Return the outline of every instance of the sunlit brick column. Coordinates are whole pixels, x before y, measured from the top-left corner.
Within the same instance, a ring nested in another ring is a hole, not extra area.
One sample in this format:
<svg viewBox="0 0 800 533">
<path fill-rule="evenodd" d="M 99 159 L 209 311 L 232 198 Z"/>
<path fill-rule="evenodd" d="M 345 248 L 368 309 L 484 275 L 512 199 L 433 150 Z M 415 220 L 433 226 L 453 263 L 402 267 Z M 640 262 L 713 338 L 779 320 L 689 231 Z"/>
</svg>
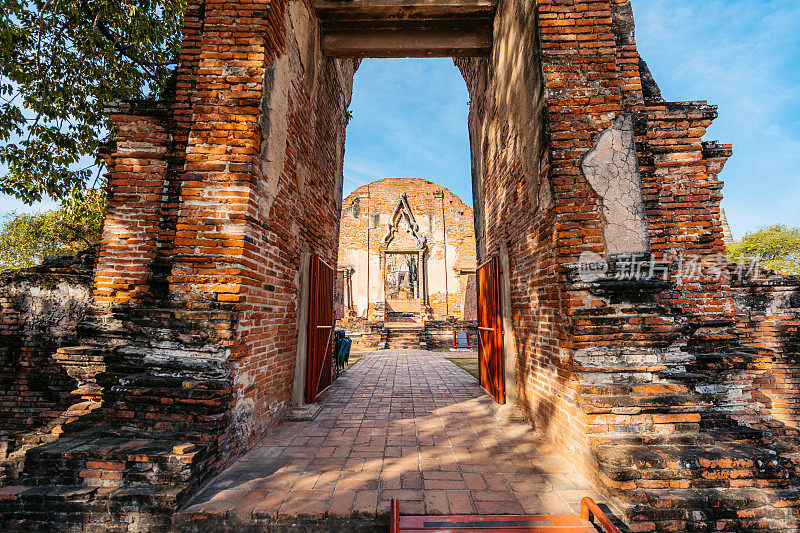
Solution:
<svg viewBox="0 0 800 533">
<path fill-rule="evenodd" d="M 118 131 L 115 141 L 116 150 L 111 156 L 108 185 L 109 192 L 104 224 L 97 261 L 94 295 L 97 302 L 116 303 L 128 303 L 138 301 L 148 293 L 152 262 L 156 254 L 161 200 L 165 183 L 166 157 L 171 136 L 165 124 L 169 111 L 163 107 L 150 104 L 125 104 L 111 110 L 111 117 Z"/>
<path fill-rule="evenodd" d="M 233 10 L 228 3 L 206 2 L 202 37 L 196 51 L 199 58 L 193 90 L 194 103 L 175 236 L 175 262 L 170 283 L 171 297 L 189 301 L 239 301 L 242 282 L 248 202 L 251 184 L 262 176 L 258 157 L 260 138 L 257 124 L 265 68 L 278 53 L 283 39 L 283 5 L 266 2 L 237 2 Z"/>
<path fill-rule="evenodd" d="M 169 262 L 168 298 L 172 306 L 187 308 L 191 314 L 223 312 L 231 320 L 214 326 L 226 330 L 228 356 L 224 367 L 235 383 L 231 435 L 241 444 L 258 437 L 282 415 L 290 400 L 298 337 L 298 301 L 306 294 L 300 266 L 303 254 L 315 253 L 330 264 L 336 264 L 344 134 L 354 63 L 323 58 L 317 40 L 314 7 L 306 2 L 241 1 L 236 3 L 206 2 L 200 24 L 186 28 L 175 110 L 175 123 L 187 125 L 185 164 L 176 182 L 174 224 L 162 226 L 164 260 Z"/>
<path fill-rule="evenodd" d="M 567 278 L 568 266 L 578 260 L 585 251 L 605 255 L 615 251 L 604 235 L 603 200 L 589 182 L 582 168 L 583 160 L 596 146 L 601 136 L 615 125 L 615 120 L 625 111 L 610 1 L 575 0 L 549 1 L 538 1 L 538 24 L 540 37 L 542 82 L 547 95 L 543 111 L 550 148 L 540 167 L 550 184 L 552 197 L 551 217 L 537 226 L 543 238 L 539 245 L 550 260 L 542 263 L 534 285 L 541 285 L 541 296 L 531 309 L 520 312 L 519 325 L 539 320 L 542 339 L 537 339 L 532 357 L 524 357 L 522 397 L 533 420 L 546 436 L 564 448 L 583 452 L 586 448 L 586 419 L 576 406 L 575 373 L 569 362 L 576 351 L 586 345 L 613 346 L 616 341 L 603 332 L 587 329 L 581 317 L 585 309 L 596 306 L 583 291 L 569 283 Z M 513 283 L 519 292 L 518 301 L 524 301 L 525 286 Z M 516 247 L 510 247 L 511 264 L 519 264 L 523 259 L 512 256 Z M 516 252 L 524 257 L 524 246 Z"/>
</svg>

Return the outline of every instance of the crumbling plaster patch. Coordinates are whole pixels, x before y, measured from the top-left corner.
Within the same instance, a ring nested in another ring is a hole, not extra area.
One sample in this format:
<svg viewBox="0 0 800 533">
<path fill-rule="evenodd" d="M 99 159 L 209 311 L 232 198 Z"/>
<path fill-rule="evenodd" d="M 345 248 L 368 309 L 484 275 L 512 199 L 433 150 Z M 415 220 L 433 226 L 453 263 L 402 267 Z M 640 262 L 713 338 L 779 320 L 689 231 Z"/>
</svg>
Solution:
<svg viewBox="0 0 800 533">
<path fill-rule="evenodd" d="M 499 11 L 494 28 L 495 43 L 491 60 L 490 94 L 494 101 L 489 108 L 494 111 L 495 124 L 488 132 L 492 143 L 489 156 L 493 158 L 498 153 L 505 153 L 509 164 L 513 164 L 513 158 L 519 158 L 526 181 L 530 205 L 534 211 L 548 211 L 553 205 L 552 191 L 546 164 L 547 145 L 544 141 L 544 115 L 546 106 L 536 31 L 536 3 L 518 2 L 507 2 Z"/>
<path fill-rule="evenodd" d="M 280 178 L 285 166 L 288 135 L 289 93 L 292 79 L 300 74 L 313 102 L 316 93 L 318 64 L 322 59 L 319 44 L 319 33 L 316 20 L 300 0 L 290 2 L 285 22 L 289 36 L 286 51 L 278 57 L 264 70 L 263 92 L 261 107 L 260 125 L 262 139 L 260 152 L 262 179 L 257 183 L 264 200 L 259 207 L 264 220 L 269 219 L 271 207 L 279 191 Z M 302 189 L 308 170 L 301 164 L 297 171 L 297 178 Z"/>
<path fill-rule="evenodd" d="M 281 174 L 285 165 L 288 130 L 288 97 L 290 82 L 290 64 L 288 55 L 285 54 L 275 60 L 272 65 L 265 69 L 261 116 L 260 124 L 262 140 L 261 147 L 262 173 L 264 180 L 258 183 L 265 201 L 259 206 L 263 218 L 268 220 L 272 204 L 278 192 L 278 186 Z"/>
<path fill-rule="evenodd" d="M 585 157 L 582 164 L 583 173 L 600 200 L 604 226 L 605 250 L 607 254 L 617 254 L 636 253 L 649 251 L 649 238 L 642 194 L 637 155 L 634 136 L 632 115 L 626 113 L 618 116 L 612 127 L 602 133 L 593 149 Z"/>
</svg>

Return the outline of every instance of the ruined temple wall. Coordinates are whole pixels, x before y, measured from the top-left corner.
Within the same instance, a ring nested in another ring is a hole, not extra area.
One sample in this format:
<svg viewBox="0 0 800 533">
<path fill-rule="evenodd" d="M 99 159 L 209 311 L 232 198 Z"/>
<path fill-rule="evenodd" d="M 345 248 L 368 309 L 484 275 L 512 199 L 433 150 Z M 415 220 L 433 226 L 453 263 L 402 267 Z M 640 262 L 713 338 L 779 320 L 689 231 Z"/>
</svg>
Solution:
<svg viewBox="0 0 800 533">
<path fill-rule="evenodd" d="M 237 361 L 234 371 L 237 388 L 237 405 L 245 412 L 252 407 L 253 437 L 258 437 L 289 406 L 293 381 L 306 376 L 295 376 L 297 344 L 307 342 L 298 316 L 301 299 L 307 297 L 308 277 L 302 269 L 309 254 L 317 255 L 329 265 L 335 266 L 341 191 L 341 164 L 344 147 L 345 112 L 349 102 L 354 63 L 321 58 L 313 15 L 303 3 L 289 4 L 290 29 L 285 55 L 276 60 L 278 64 L 288 60 L 288 72 L 276 71 L 272 95 L 265 95 L 262 123 L 261 164 L 265 171 L 250 199 L 250 206 L 257 209 L 256 222 L 250 229 L 258 250 L 252 258 L 256 271 L 245 294 L 246 310 L 240 316 L 238 330 L 241 352 L 233 351 Z M 280 85 L 284 76 L 288 78 L 288 107 L 281 109 Z M 277 131 L 284 119 L 289 133 L 284 137 Z M 285 156 L 273 159 L 276 150 L 285 150 Z"/>
<path fill-rule="evenodd" d="M 505 330 L 506 357 L 514 366 L 506 373 L 507 395 L 511 401 L 517 401 L 543 435 L 567 449 L 580 439 L 581 426 L 574 406 L 570 404 L 569 375 L 561 361 L 561 344 L 566 338 L 566 322 L 561 306 L 562 290 L 556 270 L 557 241 L 556 222 L 559 212 L 555 195 L 559 177 L 550 173 L 550 157 L 548 151 L 547 111 L 536 4 L 506 0 L 500 3 L 495 20 L 493 52 L 488 59 L 456 60 L 467 81 L 471 99 L 469 124 L 473 158 L 473 172 L 477 238 L 481 262 L 498 253 L 505 264 L 503 297 L 508 299 L 512 327 Z M 573 243 L 593 236 L 581 219 L 587 217 L 579 209 Z M 561 211 L 565 213 L 570 209 L 567 198 Z"/>
<path fill-rule="evenodd" d="M 700 140 L 717 112 L 705 103 L 668 104 L 661 100 L 651 79 L 643 88 L 641 62 L 635 45 L 632 7 L 628 1 L 575 0 L 560 2 L 542 0 L 531 6 L 512 1 L 500 2 L 496 18 L 494 50 L 488 59 L 457 60 L 471 90 L 470 128 L 473 158 L 476 235 L 481 259 L 508 253 L 512 323 L 511 342 L 515 347 L 520 403 L 542 432 L 564 448 L 587 452 L 586 433 L 608 431 L 607 417 L 586 416 L 578 406 L 577 379 L 606 381 L 602 368 L 631 367 L 631 371 L 681 357 L 685 346 L 693 342 L 715 342 L 731 333 L 703 327 L 707 321 L 732 318 L 727 276 L 714 276 L 713 266 L 722 248 L 722 231 L 718 219 L 721 184 L 717 176 L 730 153 L 730 147 Z M 674 267 L 661 287 L 621 283 L 616 291 L 598 291 L 574 277 L 576 263 L 587 255 L 603 259 L 649 257 Z M 694 280 L 675 280 L 675 254 L 697 255 L 704 268 Z M 687 323 L 696 323 L 697 338 L 684 337 Z"/>
<path fill-rule="evenodd" d="M 316 18 L 311 2 L 254 1 L 237 4 L 235 12 L 222 1 L 188 5 L 175 97 L 150 107 L 125 103 L 111 111 L 119 132 L 110 165 L 111 192 L 95 282 L 97 299 L 112 305 L 137 304 L 124 311 L 133 325 L 126 334 L 124 371 L 168 378 L 179 373 L 186 380 L 174 394 L 192 394 L 183 387 L 214 385 L 220 396 L 208 402 L 209 408 L 226 411 L 221 458 L 228 458 L 247 447 L 281 416 L 290 402 L 298 346 L 306 342 L 297 314 L 309 282 L 302 269 L 311 253 L 336 266 L 345 124 L 356 61 L 322 58 Z M 154 420 L 153 428 L 198 427 L 190 414 L 131 403 L 147 385 L 130 381 L 128 393 L 121 387 L 112 410 L 123 414 L 131 420 Z"/>
<path fill-rule="evenodd" d="M 181 280 L 192 284 L 192 289 L 223 302 L 234 302 L 237 314 L 236 333 L 230 356 L 234 393 L 231 431 L 235 442 L 252 443 L 281 416 L 290 402 L 293 382 L 306 376 L 295 376 L 298 343 L 307 342 L 298 315 L 301 298 L 307 298 L 308 276 L 302 270 L 309 254 L 317 255 L 330 265 L 335 265 L 342 178 L 341 171 L 346 115 L 355 63 L 321 57 L 316 17 L 309 3 L 293 1 L 284 6 L 271 5 L 264 44 L 264 64 L 256 70 L 249 66 L 251 59 L 243 60 L 242 73 L 235 71 L 229 60 L 218 74 L 230 83 L 231 95 L 254 99 L 247 106 L 238 107 L 229 118 L 243 127 L 227 135 L 228 141 L 216 141 L 209 150 L 206 143 L 196 143 L 198 152 L 205 154 L 197 165 L 204 169 L 208 159 L 231 157 L 224 170 L 213 178 L 226 183 L 209 191 L 214 199 L 202 209 L 216 209 L 222 219 L 217 229 L 220 248 L 210 250 L 208 269 L 195 265 L 198 249 L 193 250 L 190 274 Z M 232 272 L 228 268 L 235 267 L 235 275 L 230 281 L 216 278 Z M 240 19 L 236 20 L 238 38 L 242 37 Z M 217 155 L 226 143 L 229 147 L 225 154 Z M 198 216 L 189 207 L 185 216 Z M 255 43 L 264 38 L 254 31 Z M 178 293 L 183 287 L 179 284 L 172 289 Z M 240 255 L 234 261 L 224 255 Z M 243 86 L 235 84 L 240 74 Z"/>
<path fill-rule="evenodd" d="M 768 415 L 788 426 L 800 427 L 800 279 L 796 276 L 781 276 L 765 271 L 759 271 L 757 276 L 734 276 L 733 290 L 736 313 L 736 324 L 744 346 L 753 350 L 762 356 L 759 366 L 760 372 L 749 391 L 762 408 L 761 414 Z"/>
<path fill-rule="evenodd" d="M 774 492 L 798 479 L 794 444 L 762 449 L 763 441 L 746 444 L 759 431 L 736 422 L 755 423 L 759 409 L 789 423 L 795 405 L 797 321 L 792 315 L 744 303 L 735 309 L 732 294 L 774 290 L 757 284 L 731 288 L 727 275 L 714 276 L 715 255 L 722 250 L 719 175 L 731 147 L 701 140 L 717 111 L 704 103 L 664 103 L 636 50 L 630 2 L 623 0 L 502 0 L 497 11 L 493 52 L 488 57 L 456 61 L 468 84 L 478 257 L 501 256 L 508 397 L 520 404 L 541 434 L 590 468 L 599 490 L 614 496 L 632 530 L 754 529 L 769 530 L 796 505 L 796 495 Z M 109 365 L 102 378 L 105 412 L 115 430 L 191 450 L 197 444 L 194 481 L 246 449 L 280 417 L 302 372 L 302 302 L 308 286 L 303 267 L 312 252 L 336 266 L 344 123 L 354 63 L 320 58 L 311 3 L 250 1 L 242 3 L 206 2 L 190 5 L 174 103 L 123 105 L 115 119 L 120 131 L 110 167 L 111 193 L 95 286 L 97 299 L 116 306 L 91 352 Z M 579 279 L 577 262 L 584 254 L 613 261 L 607 276 L 592 282 Z M 669 266 L 665 280 L 614 279 L 626 266 L 647 272 L 652 258 Z M 674 253 L 697 254 L 705 269 L 690 278 L 679 276 Z M 372 343 L 379 325 L 371 322 L 362 327 Z M 774 430 L 777 420 L 767 418 L 762 425 Z M 122 338 L 129 344 L 105 346 Z"/>
<path fill-rule="evenodd" d="M 729 468 L 730 460 L 698 460 L 714 442 L 713 458 L 734 457 L 752 428 L 767 428 L 771 435 L 792 435 L 781 426 L 797 400 L 790 392 L 796 375 L 791 347 L 796 337 L 796 320 L 789 312 L 773 323 L 769 314 L 740 309 L 737 325 L 730 277 L 725 260 L 720 209 L 722 183 L 718 176 L 732 151 L 730 146 L 701 139 L 718 114 L 705 102 L 664 102 L 636 48 L 630 1 L 538 1 L 538 15 L 542 70 L 547 97 L 546 119 L 554 210 L 552 245 L 559 296 L 554 318 L 557 349 L 548 362 L 566 378 L 556 383 L 540 370 L 522 385 L 522 403 L 547 438 L 576 453 L 598 489 L 619 503 L 624 519 L 635 531 L 762 527 L 774 518 L 768 529 L 778 529 L 797 524 L 784 499 L 764 487 L 784 487 L 795 471 L 790 461 L 770 463 L 780 471 L 763 470 L 741 473 Z M 579 277 L 580 261 L 589 257 L 610 269 L 591 281 Z M 752 353 L 759 343 L 783 337 L 782 352 Z M 754 501 L 746 504 L 728 498 L 731 487 L 743 488 Z M 743 452 L 752 458 L 775 455 L 761 442 Z M 516 306 L 512 294 L 516 343 L 523 306 Z M 707 511 L 713 506 L 737 511 L 718 515 Z M 651 453 L 664 454 L 665 462 L 651 463 Z M 486 231 L 486 249 L 490 250 L 491 233 Z M 684 494 L 670 493 L 673 488 L 689 489 Z M 754 342 L 746 339 L 751 333 L 761 338 Z M 520 360 L 532 359 L 518 349 Z"/>
<path fill-rule="evenodd" d="M 43 265 L 27 269 L 3 272 L 0 276 L 0 462 L 24 442 L 34 444 L 47 434 L 59 432 L 65 410 L 79 399 L 71 394 L 78 384 L 56 357 L 56 349 L 73 344 L 76 338 L 76 326 L 84 317 L 91 300 L 93 253 L 84 253 L 75 258 L 71 257 L 45 261 Z"/>
<path fill-rule="evenodd" d="M 732 306 L 725 298 L 726 281 L 707 278 L 681 284 L 629 306 L 624 296 L 594 294 L 568 276 L 585 251 L 607 256 L 627 252 L 695 250 L 707 255 L 721 247 L 717 221 L 720 184 L 716 177 L 730 148 L 700 141 L 716 110 L 699 104 L 667 104 L 644 92 L 629 2 L 590 0 L 524 2 L 507 0 L 498 5 L 493 52 L 488 58 L 457 60 L 469 87 L 476 239 L 480 259 L 500 253 L 506 268 L 508 370 L 512 393 L 546 434 L 566 447 L 582 447 L 585 420 L 575 405 L 577 370 L 633 360 L 659 362 L 664 350 L 683 342 L 681 328 L 695 318 L 731 318 Z M 171 320 L 190 317 L 215 335 L 203 348 L 202 363 L 213 377 L 234 382 L 233 404 L 231 434 L 243 446 L 262 433 L 287 407 L 303 341 L 300 309 L 305 285 L 303 266 L 311 252 L 330 263 L 380 271 L 379 258 L 338 258 L 336 244 L 345 120 L 355 62 L 322 58 L 313 6 L 298 0 L 290 3 L 245 2 L 234 14 L 221 2 L 190 6 L 175 102 L 146 109 L 134 106 L 118 114 L 119 136 L 111 168 L 112 190 L 96 279 L 97 297 L 111 303 L 135 302 L 165 281 L 169 289 L 155 302 Z M 158 347 L 170 365 L 193 375 L 199 358 L 148 338 L 139 355 Z M 460 259 L 447 272 L 452 300 L 446 303 L 430 290 L 435 315 L 463 305 L 462 279 L 449 277 Z M 370 223 L 379 243 L 385 222 L 364 215 L 356 225 L 357 238 L 363 238 Z M 444 259 L 433 249 L 428 273 L 439 273 Z M 377 278 L 372 278 L 369 302 L 379 301 Z M 156 268 L 168 256 L 169 268 L 161 281 Z M 718 332 L 700 326 L 703 338 L 711 341 Z M 678 317 L 654 308 L 655 302 L 678 312 Z M 145 372 L 164 372 L 152 364 Z"/>
<path fill-rule="evenodd" d="M 188 138 L 192 123 L 200 57 L 199 50 L 205 24 L 205 1 L 187 2 L 182 28 L 180 61 L 174 76 L 174 84 L 156 101 L 134 101 L 109 103 L 104 111 L 115 125 L 116 131 L 106 158 L 109 172 L 105 221 L 98 252 L 98 263 L 94 284 L 94 295 L 96 302 L 107 305 L 137 303 L 167 296 L 168 276 L 174 256 L 178 212 L 180 208 Z"/>
<path fill-rule="evenodd" d="M 576 334 L 572 346 L 582 366 L 596 356 L 616 358 L 621 364 L 640 356 L 649 361 L 663 363 L 663 351 L 669 347 L 680 352 L 692 340 L 682 336 L 681 324 L 694 323 L 705 342 L 728 333 L 702 329 L 702 322 L 732 319 L 732 305 L 724 263 L 722 229 L 719 219 L 722 182 L 717 177 L 731 152 L 730 146 L 701 140 L 716 115 L 716 108 L 703 102 L 666 103 L 636 49 L 633 14 L 629 1 L 612 2 L 584 2 L 593 9 L 568 15 L 547 15 L 543 5 L 542 19 L 553 16 L 552 43 L 546 43 L 548 32 L 543 29 L 544 52 L 551 91 L 550 129 L 560 132 L 552 140 L 561 157 L 579 164 L 573 197 L 598 204 L 601 220 L 598 246 L 585 239 L 563 258 L 579 259 L 584 252 L 598 253 L 607 260 L 622 256 L 637 270 L 636 262 L 656 263 L 664 269 L 658 272 L 636 270 L 629 278 L 628 288 L 611 295 L 588 294 L 580 283 L 571 284 L 568 298 Z M 636 277 L 666 282 L 660 289 L 636 284 Z M 595 80 L 590 95 L 580 92 L 586 78 Z M 589 122 L 591 128 L 568 126 L 569 117 L 577 123 Z M 579 49 L 592 48 L 596 53 L 587 57 Z M 690 263 L 702 266 L 697 272 L 687 270 Z M 594 25 L 585 19 L 591 15 Z"/>
<path fill-rule="evenodd" d="M 678 280 L 672 271 L 664 279 L 673 285 L 656 296 L 659 303 L 669 304 L 688 320 L 730 319 L 732 309 L 726 275 L 713 277 L 724 249 L 719 214 L 722 184 L 718 176 L 731 151 L 729 145 L 701 141 L 717 110 L 704 102 L 666 103 L 661 97 L 636 49 L 632 5 L 626 1 L 575 1 L 567 2 L 539 2 L 539 19 L 542 51 L 542 69 L 547 90 L 547 121 L 550 144 L 551 169 L 557 213 L 559 269 L 568 270 L 583 254 L 595 253 L 607 260 L 650 253 L 656 262 L 674 264 L 676 254 L 695 257 L 705 266 L 695 278 Z M 675 341 L 672 317 L 653 317 L 646 328 L 618 310 L 610 299 L 602 300 L 587 292 L 585 286 L 569 282 L 564 299 L 576 337 L 566 340 L 565 350 L 598 347 L 614 349 L 635 340 L 637 346 L 652 347 Z"/>
<path fill-rule="evenodd" d="M 419 234 L 426 239 L 427 250 L 425 268 L 428 297 L 432 314 L 437 317 L 452 316 L 460 320 L 465 316 L 474 316 L 474 308 L 465 307 L 465 303 L 476 304 L 467 291 L 470 287 L 470 277 L 476 265 L 473 211 L 447 189 L 424 179 L 412 178 L 386 178 L 358 188 L 343 201 L 339 247 L 339 268 L 348 268 L 352 273 L 353 302 L 357 316 L 363 316 L 368 306 L 373 310 L 376 302 L 383 301 L 381 251 L 387 248 L 385 240 L 389 233 L 389 226 L 403 194 L 406 194 L 408 203 L 419 227 Z M 389 245 L 388 250 L 412 250 L 417 244 L 396 238 L 396 242 Z"/>
</svg>

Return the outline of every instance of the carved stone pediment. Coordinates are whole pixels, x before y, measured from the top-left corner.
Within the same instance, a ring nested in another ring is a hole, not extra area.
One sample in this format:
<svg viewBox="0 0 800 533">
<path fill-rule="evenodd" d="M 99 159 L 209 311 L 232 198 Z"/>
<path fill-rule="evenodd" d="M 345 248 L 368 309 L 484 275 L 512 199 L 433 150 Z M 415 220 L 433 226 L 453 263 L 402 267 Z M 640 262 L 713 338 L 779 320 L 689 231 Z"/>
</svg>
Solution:
<svg viewBox="0 0 800 533">
<path fill-rule="evenodd" d="M 387 232 L 383 239 L 383 248 L 386 250 L 392 249 L 403 250 L 423 250 L 426 246 L 426 238 L 420 231 L 405 193 L 400 198 L 387 227 Z"/>
</svg>

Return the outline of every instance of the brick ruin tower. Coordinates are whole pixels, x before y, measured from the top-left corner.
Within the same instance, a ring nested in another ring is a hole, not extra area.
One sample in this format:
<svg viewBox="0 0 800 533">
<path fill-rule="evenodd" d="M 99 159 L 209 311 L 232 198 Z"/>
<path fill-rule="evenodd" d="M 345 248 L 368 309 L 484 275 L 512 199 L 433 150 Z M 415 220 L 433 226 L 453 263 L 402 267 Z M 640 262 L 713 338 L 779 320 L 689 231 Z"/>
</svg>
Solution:
<svg viewBox="0 0 800 533">
<path fill-rule="evenodd" d="M 460 1 L 188 0 L 175 92 L 156 102 L 121 102 L 107 107 L 117 133 L 109 148 L 109 197 L 102 238 L 93 268 L 57 265 L 3 279 L 2 326 L 4 363 L 13 379 L 2 381 L 4 414 L 0 522 L 6 528 L 168 530 L 172 514 L 214 473 L 257 444 L 290 408 L 314 399 L 306 377 L 319 359 L 312 327 L 332 317 L 333 268 L 338 264 L 345 130 L 354 74 L 362 57 L 453 56 L 470 92 L 470 130 L 477 265 L 491 264 L 492 305 L 506 333 L 496 342 L 504 387 L 494 398 L 520 407 L 536 432 L 567 454 L 618 507 L 631 530 L 797 531 L 800 514 L 798 435 L 798 279 L 743 276 L 724 263 L 721 172 L 732 147 L 702 139 L 718 112 L 706 102 L 665 102 L 635 44 L 632 6 L 627 0 L 466 0 Z M 43 285 L 58 306 L 72 301 L 79 311 L 50 316 L 64 331 L 44 337 L 28 297 L 39 276 L 69 275 L 70 283 Z M 53 375 L 59 394 L 46 395 L 29 387 L 38 373 Z M 61 296 L 72 284 L 91 288 L 91 296 Z"/>
</svg>

